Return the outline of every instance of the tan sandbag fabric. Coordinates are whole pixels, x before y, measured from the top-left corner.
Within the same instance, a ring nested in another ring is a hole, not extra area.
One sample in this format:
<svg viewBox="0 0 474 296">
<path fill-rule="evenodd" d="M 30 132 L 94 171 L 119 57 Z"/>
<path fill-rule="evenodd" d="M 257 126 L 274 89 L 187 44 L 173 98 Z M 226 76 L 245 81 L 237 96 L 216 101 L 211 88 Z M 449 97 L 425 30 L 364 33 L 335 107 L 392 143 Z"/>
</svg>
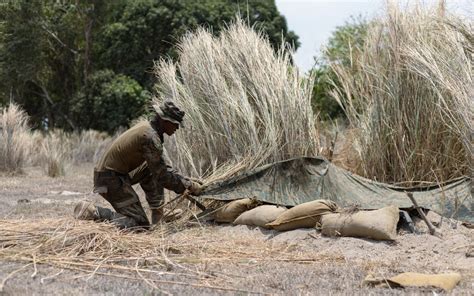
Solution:
<svg viewBox="0 0 474 296">
<path fill-rule="evenodd" d="M 396 229 L 399 218 L 399 209 L 395 206 L 390 206 L 378 210 L 368 211 L 360 211 L 352 214 L 346 213 L 329 214 L 322 217 L 321 222 L 322 226 L 321 230 L 323 235 L 334 236 L 344 236 L 370 238 L 377 240 L 395 240 L 397 235 Z"/>
<path fill-rule="evenodd" d="M 304 203 L 296 206 L 282 213 L 276 220 L 271 223 L 269 223 L 265 226 L 281 231 L 285 231 L 301 228 L 311 228 L 315 227 L 320 220 L 322 215 L 334 212 L 337 208 L 337 205 L 333 202 L 329 200 L 316 200 L 310 202 Z"/>
<path fill-rule="evenodd" d="M 435 287 L 443 289 L 446 291 L 450 291 L 459 283 L 461 279 L 461 275 L 458 273 L 434 274 L 425 274 L 409 272 L 406 272 L 390 278 L 389 279 L 385 278 L 376 279 L 372 275 L 368 275 L 362 283 L 366 285 L 377 286 L 388 286 L 392 288 L 397 287 Z"/>
<path fill-rule="evenodd" d="M 432 286 L 441 288 L 447 291 L 451 290 L 459 283 L 461 279 L 461 275 L 459 273 L 439 274 L 422 274 L 420 273 L 406 272 L 390 278 L 390 281 L 394 282 L 402 286 Z"/>
<path fill-rule="evenodd" d="M 224 206 L 215 211 L 214 220 L 217 222 L 232 223 L 242 213 L 255 207 L 258 203 L 255 199 L 246 198 L 244 199 L 235 200 L 228 203 Z"/>
<path fill-rule="evenodd" d="M 265 225 L 272 222 L 280 215 L 288 209 L 280 206 L 270 205 L 262 205 L 250 210 L 243 213 L 233 222 L 233 224 L 240 225 L 245 225 L 265 227 L 267 228 L 269 227 Z"/>
</svg>

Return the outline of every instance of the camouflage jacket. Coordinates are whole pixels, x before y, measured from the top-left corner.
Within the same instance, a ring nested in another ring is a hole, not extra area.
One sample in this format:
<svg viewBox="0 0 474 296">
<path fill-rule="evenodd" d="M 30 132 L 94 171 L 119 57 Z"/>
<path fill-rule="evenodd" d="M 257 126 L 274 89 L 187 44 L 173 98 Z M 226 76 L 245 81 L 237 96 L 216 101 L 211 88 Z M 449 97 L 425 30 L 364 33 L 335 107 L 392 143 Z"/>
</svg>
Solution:
<svg viewBox="0 0 474 296">
<path fill-rule="evenodd" d="M 153 129 L 148 121 L 142 121 L 137 124 L 125 132 L 116 139 L 104 154 L 94 170 L 99 171 L 111 170 L 126 175 L 146 162 L 153 176 L 154 180 L 164 187 L 177 193 L 181 193 L 191 185 L 191 181 L 179 174 L 169 166 L 166 163 L 163 153 L 163 146 L 162 141 L 154 129 Z"/>
</svg>

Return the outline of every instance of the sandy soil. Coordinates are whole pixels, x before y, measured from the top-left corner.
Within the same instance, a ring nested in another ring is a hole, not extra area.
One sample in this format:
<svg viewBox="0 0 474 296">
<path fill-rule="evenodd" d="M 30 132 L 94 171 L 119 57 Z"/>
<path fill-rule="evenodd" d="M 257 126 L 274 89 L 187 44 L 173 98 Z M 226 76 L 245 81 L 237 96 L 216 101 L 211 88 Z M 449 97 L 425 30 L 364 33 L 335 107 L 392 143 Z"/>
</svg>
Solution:
<svg viewBox="0 0 474 296">
<path fill-rule="evenodd" d="M 418 220 L 418 226 L 424 233 L 417 235 L 401 232 L 396 242 L 382 242 L 353 238 L 329 238 L 321 236 L 316 229 L 303 229 L 281 233 L 253 227 L 208 224 L 171 234 L 170 239 L 183 236 L 228 252 L 230 258 L 224 262 L 210 259 L 184 264 L 178 268 L 197 270 L 205 270 L 207 274 L 220 275 L 214 279 L 190 278 L 185 279 L 166 274 L 166 268 L 155 276 L 162 281 L 157 290 L 139 278 L 127 279 L 72 271 L 40 264 L 36 276 L 32 265 L 21 269 L 26 264 L 19 262 L 0 262 L 0 285 L 4 283 L 2 295 L 62 295 L 66 294 L 83 295 L 99 294 L 108 295 L 143 294 L 150 295 L 173 294 L 188 295 L 192 294 L 229 295 L 249 293 L 291 295 L 371 295 L 432 294 L 442 292 L 432 288 L 418 288 L 400 289 L 376 288 L 361 286 L 362 280 L 369 274 L 379 277 L 388 277 L 404 272 L 440 273 L 454 271 L 461 273 L 463 279 L 450 294 L 457 295 L 470 295 L 474 289 L 474 258 L 469 256 L 468 248 L 474 244 L 474 230 L 465 228 L 458 222 L 444 219 L 440 229 L 443 234 L 442 238 L 429 235 L 422 222 Z M 75 203 L 85 198 L 104 204 L 101 198 L 91 193 L 92 179 L 92 164 L 71 168 L 68 176 L 55 179 L 47 177 L 37 168 L 29 168 L 23 176 L 16 177 L 0 176 L 0 219 L 16 219 L 54 217 L 70 217 Z M 288 258 L 300 258 L 296 260 L 282 260 L 266 257 L 264 252 L 253 258 L 232 260 L 232 252 L 238 252 L 239 248 L 251 247 L 255 244 L 273 254 L 275 249 L 283 250 Z M 213 255 L 203 253 L 202 257 L 207 258 Z"/>
</svg>

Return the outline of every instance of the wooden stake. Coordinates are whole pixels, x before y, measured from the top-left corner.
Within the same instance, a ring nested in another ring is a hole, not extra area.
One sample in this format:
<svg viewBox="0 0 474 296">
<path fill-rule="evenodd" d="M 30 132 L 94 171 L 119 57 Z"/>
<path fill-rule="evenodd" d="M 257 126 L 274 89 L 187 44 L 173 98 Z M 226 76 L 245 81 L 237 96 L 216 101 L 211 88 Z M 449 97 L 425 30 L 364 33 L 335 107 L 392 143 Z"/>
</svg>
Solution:
<svg viewBox="0 0 474 296">
<path fill-rule="evenodd" d="M 206 211 L 206 207 L 201 203 L 192 197 L 191 198 L 190 194 L 188 190 L 187 190 L 183 193 L 183 197 L 187 199 L 193 203 L 202 211 Z"/>
<path fill-rule="evenodd" d="M 419 214 L 424 221 L 427 225 L 429 229 L 430 234 L 433 235 L 439 235 L 436 230 L 434 226 L 432 224 L 427 218 L 425 214 L 421 208 L 418 205 L 411 192 L 407 192 L 407 194 L 410 199 L 414 205 Z"/>
</svg>

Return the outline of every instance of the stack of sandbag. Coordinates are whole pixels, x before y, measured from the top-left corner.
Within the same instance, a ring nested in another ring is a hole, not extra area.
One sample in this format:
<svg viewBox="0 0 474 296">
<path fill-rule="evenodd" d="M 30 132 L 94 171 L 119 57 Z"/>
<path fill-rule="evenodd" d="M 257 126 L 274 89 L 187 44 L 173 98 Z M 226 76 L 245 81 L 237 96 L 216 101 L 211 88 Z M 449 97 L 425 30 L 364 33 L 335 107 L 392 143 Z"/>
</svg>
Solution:
<svg viewBox="0 0 474 296">
<path fill-rule="evenodd" d="M 314 228 L 324 215 L 335 212 L 338 208 L 336 204 L 329 200 L 316 200 L 309 202 L 303 203 L 285 211 L 276 218 L 273 222 L 266 224 L 266 228 L 267 227 L 280 231 L 284 231 L 296 229 L 301 228 Z"/>
<path fill-rule="evenodd" d="M 321 230 L 323 235 L 334 236 L 344 236 L 370 238 L 377 240 L 395 240 L 397 233 L 396 229 L 399 218 L 399 209 L 395 206 L 390 206 L 378 210 L 360 211 L 353 213 L 337 213 L 324 215 L 321 220 Z"/>
<path fill-rule="evenodd" d="M 335 202 L 328 200 L 317 200 L 301 204 L 289 209 L 281 206 L 269 205 L 261 205 L 257 200 L 248 198 L 231 201 L 214 212 L 214 218 L 215 222 L 232 223 L 235 225 L 243 225 L 256 226 L 283 231 L 292 230 L 302 228 L 312 228 L 316 227 L 320 228 L 323 235 L 332 236 L 344 236 L 368 238 L 379 240 L 394 240 L 397 235 L 397 226 L 399 218 L 399 209 L 395 206 L 391 206 L 376 210 L 344 212 L 339 209 Z"/>
<path fill-rule="evenodd" d="M 229 223 L 233 223 L 237 217 L 238 217 L 244 212 L 256 207 L 259 203 L 257 200 L 249 198 L 235 200 L 228 203 L 222 207 L 216 210 L 214 214 L 214 219 L 216 222 Z"/>
<path fill-rule="evenodd" d="M 234 220 L 233 225 L 242 225 L 257 226 L 261 227 L 268 228 L 267 224 L 272 222 L 284 212 L 288 209 L 286 207 L 271 205 L 262 205 L 248 211 L 244 212 Z"/>
</svg>

